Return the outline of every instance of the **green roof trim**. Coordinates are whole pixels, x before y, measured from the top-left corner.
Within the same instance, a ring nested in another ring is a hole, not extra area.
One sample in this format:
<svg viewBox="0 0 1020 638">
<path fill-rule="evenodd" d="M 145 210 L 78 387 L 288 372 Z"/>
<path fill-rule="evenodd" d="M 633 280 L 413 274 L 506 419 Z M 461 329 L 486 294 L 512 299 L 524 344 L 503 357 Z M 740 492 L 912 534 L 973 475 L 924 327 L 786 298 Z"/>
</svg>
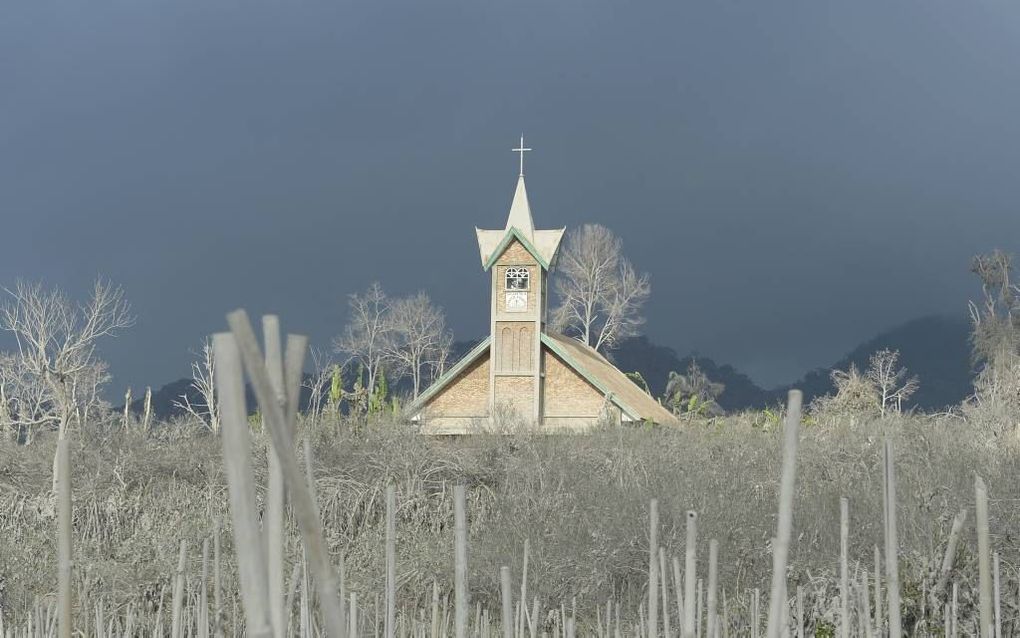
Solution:
<svg viewBox="0 0 1020 638">
<path fill-rule="evenodd" d="M 431 398 L 454 379 L 469 365 L 483 353 L 489 349 L 491 336 L 487 336 L 458 361 L 456 364 L 432 384 L 411 403 L 411 410 L 412 414 L 418 413 Z"/>
<path fill-rule="evenodd" d="M 591 374 L 556 343 L 556 341 L 543 332 L 541 335 L 541 342 L 545 345 L 577 372 L 587 381 L 597 389 L 611 402 L 615 404 L 630 416 L 634 420 L 639 420 L 639 413 L 620 400 L 595 377 Z"/>
<path fill-rule="evenodd" d="M 486 262 L 484 266 L 485 271 L 489 270 L 495 263 L 505 250 L 511 241 L 516 238 L 525 248 L 538 262 L 545 270 L 549 270 L 549 263 L 541 256 L 539 252 L 530 241 L 526 239 L 520 231 L 515 227 L 510 227 L 501 241 L 493 251 Z"/>
</svg>

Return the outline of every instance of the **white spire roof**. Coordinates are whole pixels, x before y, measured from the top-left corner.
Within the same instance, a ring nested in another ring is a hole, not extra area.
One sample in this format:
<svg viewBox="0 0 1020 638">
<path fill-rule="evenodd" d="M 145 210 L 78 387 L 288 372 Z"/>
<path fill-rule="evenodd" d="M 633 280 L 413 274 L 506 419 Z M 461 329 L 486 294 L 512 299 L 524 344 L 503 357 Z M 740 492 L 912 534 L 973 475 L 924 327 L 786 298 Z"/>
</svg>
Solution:
<svg viewBox="0 0 1020 638">
<path fill-rule="evenodd" d="M 565 229 L 547 230 L 535 230 L 523 174 L 523 153 L 532 150 L 524 146 L 524 139 L 522 134 L 519 147 L 511 150 L 520 153 L 520 172 L 505 228 L 501 230 L 485 230 L 476 228 L 478 242 L 482 264 L 487 269 L 491 266 L 490 260 L 503 251 L 512 237 L 511 232 L 516 233 L 542 265 L 547 268 L 552 264 Z"/>
<path fill-rule="evenodd" d="M 531 242 L 534 243 L 534 225 L 526 190 L 524 176 L 519 177 L 505 228 L 508 231 L 512 227 L 516 228 L 519 232 Z"/>
</svg>

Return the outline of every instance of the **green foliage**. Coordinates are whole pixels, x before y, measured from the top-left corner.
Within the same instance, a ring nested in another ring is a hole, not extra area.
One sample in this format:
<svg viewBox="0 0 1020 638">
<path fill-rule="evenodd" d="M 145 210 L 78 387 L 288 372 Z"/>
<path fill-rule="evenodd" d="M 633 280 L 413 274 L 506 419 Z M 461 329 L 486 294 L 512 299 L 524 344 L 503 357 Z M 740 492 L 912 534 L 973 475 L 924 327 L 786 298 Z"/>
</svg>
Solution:
<svg viewBox="0 0 1020 638">
<path fill-rule="evenodd" d="M 814 635 L 817 638 L 835 638 L 836 634 L 836 628 L 833 623 L 821 621 L 816 624 Z"/>
<path fill-rule="evenodd" d="M 376 382 L 376 386 L 371 392 L 368 399 L 368 413 L 374 415 L 381 413 L 386 404 L 388 393 L 388 385 L 385 370 L 380 370 Z"/>
<path fill-rule="evenodd" d="M 641 373 L 638 371 L 633 371 L 631 372 L 627 372 L 626 376 L 637 385 L 644 390 L 647 394 L 651 395 L 652 393 L 648 384 Z"/>
<path fill-rule="evenodd" d="M 671 370 L 668 378 L 663 403 L 675 414 L 690 418 L 721 415 L 723 412 L 716 400 L 726 387 L 722 384 L 711 381 L 700 368 L 695 360 L 692 360 L 686 373 L 681 374 Z"/>
<path fill-rule="evenodd" d="M 339 413 L 341 404 L 345 396 L 343 374 L 342 367 L 338 364 L 334 364 L 331 379 L 331 383 L 329 395 L 329 399 L 330 409 L 335 413 Z"/>
</svg>

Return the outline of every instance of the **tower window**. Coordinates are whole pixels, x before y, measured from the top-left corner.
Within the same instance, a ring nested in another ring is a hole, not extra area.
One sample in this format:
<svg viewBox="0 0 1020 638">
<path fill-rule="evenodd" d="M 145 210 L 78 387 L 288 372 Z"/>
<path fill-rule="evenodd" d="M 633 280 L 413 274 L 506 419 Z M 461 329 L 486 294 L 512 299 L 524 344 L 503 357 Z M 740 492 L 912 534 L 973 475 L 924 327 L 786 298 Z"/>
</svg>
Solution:
<svg viewBox="0 0 1020 638">
<path fill-rule="evenodd" d="M 506 290 L 528 290 L 529 286 L 530 274 L 528 269 L 524 267 L 507 267 L 505 275 L 506 278 L 505 285 Z"/>
</svg>

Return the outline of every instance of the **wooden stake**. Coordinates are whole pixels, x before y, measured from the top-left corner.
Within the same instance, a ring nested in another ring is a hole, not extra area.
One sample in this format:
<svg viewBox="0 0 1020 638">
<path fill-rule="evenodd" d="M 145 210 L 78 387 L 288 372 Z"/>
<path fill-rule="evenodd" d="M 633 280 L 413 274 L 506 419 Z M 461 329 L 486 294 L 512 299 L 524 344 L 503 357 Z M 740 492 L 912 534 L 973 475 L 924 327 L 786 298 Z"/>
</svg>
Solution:
<svg viewBox="0 0 1020 638">
<path fill-rule="evenodd" d="M 278 638 L 284 635 L 283 593 L 284 587 L 284 510 L 285 492 L 284 481 L 280 464 L 270 439 L 267 443 L 267 459 L 268 471 L 263 534 L 266 542 L 266 558 L 268 611 L 273 634 Z M 265 350 L 265 369 L 272 388 L 272 400 L 285 409 L 287 399 L 284 387 L 283 357 L 279 318 L 274 315 L 264 315 L 262 319 L 263 335 Z"/>
<path fill-rule="evenodd" d="M 718 541 L 715 539 L 711 539 L 709 545 L 709 567 L 708 582 L 707 605 L 707 638 L 716 638 L 718 626 L 717 618 L 718 560 Z"/>
<path fill-rule="evenodd" d="M 184 602 L 185 570 L 186 566 L 187 548 L 186 541 L 182 539 L 180 545 L 179 558 L 172 598 L 172 611 L 171 638 L 182 638 L 183 634 L 182 621 L 182 617 Z"/>
<path fill-rule="evenodd" d="M 695 638 L 695 632 L 696 574 L 697 512 L 688 510 L 687 515 L 685 569 L 683 638 Z"/>
<path fill-rule="evenodd" d="M 658 532 L 659 522 L 658 499 L 650 499 L 649 530 L 648 591 L 647 623 L 649 635 L 653 637 L 658 637 L 658 570 Z"/>
<path fill-rule="evenodd" d="M 259 347 L 245 312 L 239 309 L 229 314 L 227 318 L 255 393 L 272 437 L 274 453 L 278 457 L 286 484 L 290 491 L 294 514 L 316 575 L 316 584 L 319 590 L 318 600 L 324 616 L 326 633 L 330 638 L 346 638 L 337 597 L 337 582 L 323 538 L 322 528 L 315 505 L 298 468 L 287 419 L 297 412 L 293 408 L 286 414 L 279 404 L 273 401 L 273 391 Z M 289 334 L 286 357 L 288 370 L 300 370 L 307 348 L 307 338 Z"/>
<path fill-rule="evenodd" d="M 1000 598 L 1000 556 L 998 552 L 993 553 L 993 562 L 994 616 L 994 630 L 995 638 L 1002 638 L 1002 622 Z"/>
<path fill-rule="evenodd" d="M 894 454 L 891 440 L 887 439 L 885 443 L 884 455 L 885 463 L 885 503 L 886 523 L 885 527 L 886 545 L 886 561 L 889 629 L 889 638 L 901 638 L 902 634 L 899 581 L 898 564 L 898 545 L 896 519 L 896 484 Z"/>
<path fill-rule="evenodd" d="M 840 500 L 840 637 L 845 638 L 850 638 L 849 575 L 848 561 L 849 507 L 848 499 L 843 496 Z"/>
<path fill-rule="evenodd" d="M 72 634 L 72 615 L 71 582 L 73 562 L 72 555 L 72 501 L 70 479 L 69 445 L 67 437 L 60 437 L 57 442 L 57 447 L 55 460 L 57 492 L 58 514 L 57 524 L 58 528 L 58 617 L 57 626 L 60 638 L 69 638 Z"/>
<path fill-rule="evenodd" d="M 513 621 L 511 583 L 511 579 L 509 567 L 501 566 L 500 573 L 502 612 L 501 620 L 502 622 L 502 632 L 504 638 L 513 638 Z"/>
<path fill-rule="evenodd" d="M 783 460 L 780 487 L 777 532 L 773 549 L 773 566 L 770 603 L 766 638 L 779 638 L 782 624 L 782 605 L 786 605 L 783 599 L 790 539 L 792 532 L 792 516 L 796 469 L 796 452 L 798 447 L 802 394 L 799 390 L 790 390 L 788 396 L 787 412 L 784 428 Z"/>
<path fill-rule="evenodd" d="M 673 581 L 675 594 L 677 613 L 677 621 L 680 637 L 685 638 L 686 636 L 684 626 L 685 611 L 683 597 L 684 584 L 681 573 L 680 561 L 675 555 L 672 559 Z"/>
<path fill-rule="evenodd" d="M 967 510 L 965 507 L 955 516 L 950 533 L 942 563 L 939 577 L 931 593 L 931 597 L 930 601 L 933 607 L 938 605 L 945 591 L 950 575 L 955 558 L 959 540 L 961 536 L 963 527 L 967 514 Z"/>
<path fill-rule="evenodd" d="M 258 527 L 248 423 L 246 413 L 240 353 L 234 336 L 228 333 L 219 333 L 212 336 L 216 360 L 216 385 L 220 403 L 221 427 L 225 471 L 228 484 L 240 583 L 241 597 L 247 621 L 248 632 L 254 636 L 269 636 L 271 632 L 267 610 L 266 570 L 262 551 L 264 546 L 262 536 Z"/>
<path fill-rule="evenodd" d="M 456 485 L 454 489 L 455 541 L 455 571 L 454 628 L 455 638 L 466 638 L 468 614 L 470 603 L 467 585 L 468 555 L 468 534 L 466 510 L 466 489 L 464 485 Z"/>
<path fill-rule="evenodd" d="M 883 600 L 881 582 L 881 555 L 879 547 L 875 544 L 874 549 L 874 607 L 875 605 L 874 620 L 875 634 L 881 636 L 884 625 L 883 618 Z"/>
<path fill-rule="evenodd" d="M 395 638 L 396 610 L 396 559 L 395 536 L 396 495 L 394 485 L 390 484 L 386 488 L 386 545 L 385 549 L 386 559 L 386 613 L 384 622 L 385 638 Z"/>
<path fill-rule="evenodd" d="M 663 634 L 664 638 L 671 638 L 671 627 L 669 609 L 668 575 L 666 557 L 664 548 L 658 547 L 658 567 L 657 576 L 661 581 L 661 598 L 662 608 Z M 607 634 L 608 636 L 609 616 L 609 610 L 607 607 Z"/>
<path fill-rule="evenodd" d="M 992 582 L 990 564 L 990 548 L 987 489 L 983 479 L 979 476 L 975 477 L 976 520 L 979 567 L 979 616 L 980 620 L 979 635 L 983 638 L 992 638 L 994 633 L 993 628 L 992 601 Z"/>
</svg>

